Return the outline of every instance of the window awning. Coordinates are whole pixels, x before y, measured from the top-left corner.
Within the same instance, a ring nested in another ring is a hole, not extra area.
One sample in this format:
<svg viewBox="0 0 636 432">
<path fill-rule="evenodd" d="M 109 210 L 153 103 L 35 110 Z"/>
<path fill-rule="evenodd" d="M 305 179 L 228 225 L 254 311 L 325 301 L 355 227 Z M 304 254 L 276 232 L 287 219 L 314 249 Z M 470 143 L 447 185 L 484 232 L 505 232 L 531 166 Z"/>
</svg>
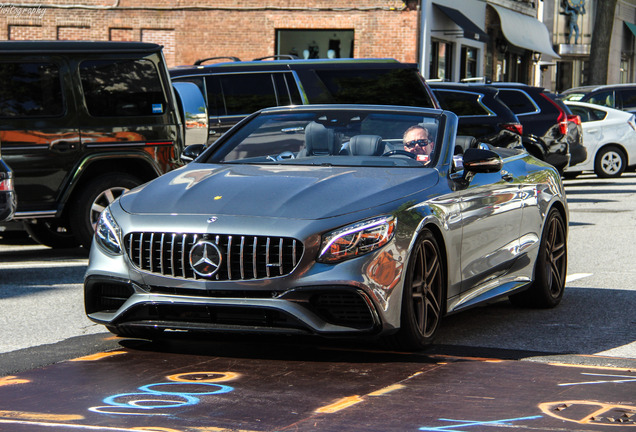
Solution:
<svg viewBox="0 0 636 432">
<path fill-rule="evenodd" d="M 546 26 L 541 22 L 535 18 L 496 5 L 488 4 L 493 7 L 499 16 L 503 34 L 510 44 L 529 50 L 540 53 L 553 58 L 561 58 L 553 49 L 550 39 L 550 35 Z"/>
<path fill-rule="evenodd" d="M 445 6 L 439 5 L 434 3 L 432 4 L 436 7 L 463 30 L 463 37 L 466 38 L 476 40 L 482 42 L 487 42 L 489 39 L 488 35 L 474 23 L 461 12 L 459 10 Z"/>
<path fill-rule="evenodd" d="M 634 36 L 636 36 L 636 24 L 630 23 L 625 21 L 624 23 L 625 23 Z"/>
</svg>

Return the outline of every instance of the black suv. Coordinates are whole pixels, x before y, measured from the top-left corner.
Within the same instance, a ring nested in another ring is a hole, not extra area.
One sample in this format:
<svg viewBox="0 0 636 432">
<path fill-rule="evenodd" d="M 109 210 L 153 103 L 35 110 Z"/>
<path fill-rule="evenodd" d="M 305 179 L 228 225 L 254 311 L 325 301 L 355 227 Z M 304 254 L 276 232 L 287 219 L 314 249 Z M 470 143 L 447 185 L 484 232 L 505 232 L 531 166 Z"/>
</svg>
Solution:
<svg viewBox="0 0 636 432">
<path fill-rule="evenodd" d="M 4 161 L 0 157 L 0 222 L 9 220 L 12 218 L 15 211 L 16 199 L 13 187 L 13 175 L 11 170 Z"/>
<path fill-rule="evenodd" d="M 491 87 L 456 83 L 436 82 L 427 82 L 442 108 L 455 113 L 458 117 L 458 135 L 462 135 L 475 137 L 478 142 L 483 142 L 499 147 L 513 148 L 522 146 L 522 136 L 523 128 L 517 117 L 498 97 L 498 89 Z"/>
<path fill-rule="evenodd" d="M 6 41 L 0 43 L 0 135 L 2 155 L 13 171 L 18 204 L 14 219 L 22 221 L 28 233 L 38 242 L 54 247 L 90 246 L 99 212 L 120 194 L 182 164 L 179 159 L 184 142 L 183 120 L 173 91 L 160 45 L 130 42 Z M 206 110 L 202 96 L 200 109 Z M 197 112 L 197 108 L 189 108 L 188 112 Z"/>
<path fill-rule="evenodd" d="M 569 165 L 571 156 L 569 142 L 572 138 L 568 137 L 569 127 L 569 121 L 566 113 L 544 88 L 516 83 L 492 83 L 491 85 L 499 89 L 499 97 L 517 116 L 523 126 L 523 145 L 530 154 L 553 165 L 561 172 Z"/>
<path fill-rule="evenodd" d="M 572 88 L 561 93 L 560 97 L 565 100 L 585 102 L 601 105 L 625 111 L 636 114 L 636 84 L 593 85 Z"/>
<path fill-rule="evenodd" d="M 399 105 L 440 108 L 418 71 L 417 65 L 402 63 L 392 59 L 340 59 L 336 60 L 277 60 L 235 61 L 204 65 L 182 66 L 169 70 L 173 83 L 190 82 L 196 84 L 207 99 L 210 130 L 208 144 L 214 142 L 219 136 L 248 115 L 265 107 L 308 104 L 343 103 Z"/>
</svg>

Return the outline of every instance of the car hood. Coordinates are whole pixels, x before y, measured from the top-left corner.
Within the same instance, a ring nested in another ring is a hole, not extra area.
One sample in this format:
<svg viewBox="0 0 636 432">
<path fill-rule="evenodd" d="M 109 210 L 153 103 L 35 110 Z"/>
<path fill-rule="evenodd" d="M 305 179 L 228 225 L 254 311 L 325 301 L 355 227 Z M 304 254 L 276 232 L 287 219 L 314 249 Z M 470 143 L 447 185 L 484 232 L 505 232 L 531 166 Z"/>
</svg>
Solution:
<svg viewBox="0 0 636 432">
<path fill-rule="evenodd" d="M 126 212 L 134 214 L 172 214 L 280 217 L 302 219 L 318 219 L 337 216 L 367 209 L 398 200 L 433 186 L 438 182 L 438 172 L 432 169 L 418 168 L 321 167 L 285 165 L 260 166 L 256 165 L 215 165 L 192 163 L 186 167 L 166 174 L 120 197 L 120 205 Z"/>
</svg>

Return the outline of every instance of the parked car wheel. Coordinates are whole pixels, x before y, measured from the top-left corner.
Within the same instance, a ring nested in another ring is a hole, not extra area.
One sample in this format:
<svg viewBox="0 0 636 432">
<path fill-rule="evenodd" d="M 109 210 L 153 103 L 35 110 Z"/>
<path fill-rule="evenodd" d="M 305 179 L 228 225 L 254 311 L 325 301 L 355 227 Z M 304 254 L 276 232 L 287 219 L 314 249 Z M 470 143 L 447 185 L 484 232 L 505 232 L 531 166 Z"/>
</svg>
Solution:
<svg viewBox="0 0 636 432">
<path fill-rule="evenodd" d="M 90 248 L 95 229 L 96 224 L 102 211 L 117 198 L 129 190 L 143 183 L 143 182 L 136 177 L 125 173 L 111 173 L 98 177 L 87 185 L 80 193 L 73 205 L 71 211 L 71 222 L 78 242 L 86 248 Z"/>
<path fill-rule="evenodd" d="M 596 157 L 595 166 L 595 172 L 598 177 L 605 178 L 612 178 L 621 176 L 626 167 L 626 157 L 623 151 L 617 147 L 613 146 L 607 146 L 599 151 Z"/>
<path fill-rule="evenodd" d="M 56 249 L 73 248 L 79 245 L 77 240 L 65 221 L 55 218 L 50 219 L 38 219 L 32 222 L 25 222 L 24 225 L 26 231 L 33 240 L 40 244 Z"/>
<path fill-rule="evenodd" d="M 538 256 L 535 267 L 535 274 L 534 281 L 530 288 L 520 293 L 510 296 L 510 301 L 515 305 L 525 307 L 534 307 L 549 308 L 557 306 L 563 297 L 567 272 L 567 244 L 566 229 L 563 218 L 558 210 L 553 208 L 548 215 L 542 237 Z"/>
<path fill-rule="evenodd" d="M 443 258 L 436 240 L 431 231 L 425 230 L 418 239 L 409 260 L 402 301 L 401 329 L 395 336 L 396 345 L 400 348 L 410 350 L 423 348 L 431 344 L 440 326 L 444 307 L 444 300 L 445 296 L 443 271 L 444 267 Z"/>
</svg>

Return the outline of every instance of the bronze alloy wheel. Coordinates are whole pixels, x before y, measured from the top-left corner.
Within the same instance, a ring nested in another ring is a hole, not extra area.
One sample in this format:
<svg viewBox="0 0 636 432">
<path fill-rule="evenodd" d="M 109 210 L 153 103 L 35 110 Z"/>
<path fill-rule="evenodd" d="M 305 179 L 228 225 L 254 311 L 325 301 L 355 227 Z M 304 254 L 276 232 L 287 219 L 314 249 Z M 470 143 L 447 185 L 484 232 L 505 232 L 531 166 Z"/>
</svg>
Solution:
<svg viewBox="0 0 636 432">
<path fill-rule="evenodd" d="M 432 343 L 441 322 L 444 304 L 444 272 L 443 258 L 436 240 L 431 231 L 424 231 L 418 239 L 410 258 L 404 287 L 402 307 L 401 331 L 396 335 L 396 341 L 399 347 L 405 349 L 420 349 Z"/>
</svg>

